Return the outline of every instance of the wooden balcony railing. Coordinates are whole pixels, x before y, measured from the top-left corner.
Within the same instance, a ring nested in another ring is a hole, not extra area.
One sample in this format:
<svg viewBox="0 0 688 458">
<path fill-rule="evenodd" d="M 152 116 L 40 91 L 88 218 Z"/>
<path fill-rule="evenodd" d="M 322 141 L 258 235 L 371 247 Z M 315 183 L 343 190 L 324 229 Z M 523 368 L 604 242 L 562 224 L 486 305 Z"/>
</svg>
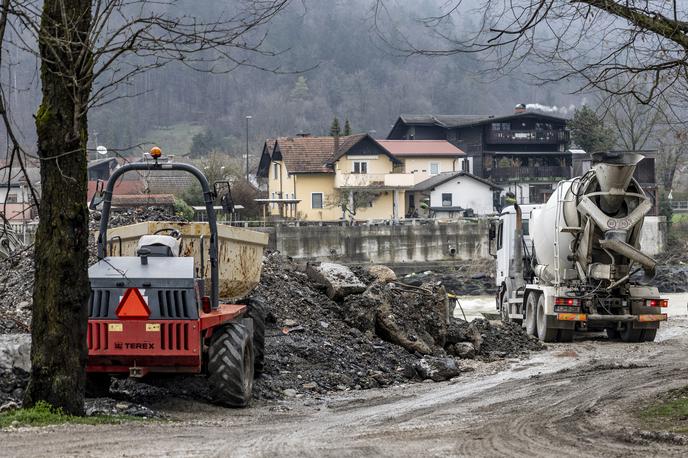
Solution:
<svg viewBox="0 0 688 458">
<path fill-rule="evenodd" d="M 491 130 L 487 132 L 486 139 L 486 143 L 493 144 L 551 144 L 568 143 L 570 139 L 570 133 L 567 131 L 554 130 L 537 129 L 533 130 Z"/>
<path fill-rule="evenodd" d="M 517 181 L 515 182 L 532 181 L 553 181 L 571 178 L 571 167 L 553 166 L 541 166 L 539 167 L 511 167 L 495 168 L 488 172 L 489 178 L 498 183 Z"/>
</svg>

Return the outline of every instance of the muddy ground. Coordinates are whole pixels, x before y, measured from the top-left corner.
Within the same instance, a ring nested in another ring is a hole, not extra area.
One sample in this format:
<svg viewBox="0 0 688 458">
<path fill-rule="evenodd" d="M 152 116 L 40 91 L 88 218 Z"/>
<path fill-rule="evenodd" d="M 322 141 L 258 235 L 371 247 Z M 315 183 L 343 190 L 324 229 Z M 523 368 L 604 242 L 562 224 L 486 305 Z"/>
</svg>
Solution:
<svg viewBox="0 0 688 458">
<path fill-rule="evenodd" d="M 414 384 L 398 387 L 332 394 L 318 398 L 299 398 L 259 404 L 249 409 L 231 410 L 189 400 L 168 399 L 155 406 L 177 421 L 136 423 L 113 426 L 61 426 L 1 431 L 0 455 L 22 455 L 28 451 L 37 456 L 75 455 L 134 456 L 142 455 L 299 456 L 544 456 L 686 456 L 688 448 L 679 437 L 648 432 L 633 411 L 659 393 L 688 383 L 688 318 L 674 317 L 660 332 L 656 343 L 629 344 L 611 342 L 600 336 L 579 336 L 573 344 L 551 344 L 546 351 L 535 353 L 531 359 L 475 363 L 476 371 L 447 382 Z"/>
</svg>

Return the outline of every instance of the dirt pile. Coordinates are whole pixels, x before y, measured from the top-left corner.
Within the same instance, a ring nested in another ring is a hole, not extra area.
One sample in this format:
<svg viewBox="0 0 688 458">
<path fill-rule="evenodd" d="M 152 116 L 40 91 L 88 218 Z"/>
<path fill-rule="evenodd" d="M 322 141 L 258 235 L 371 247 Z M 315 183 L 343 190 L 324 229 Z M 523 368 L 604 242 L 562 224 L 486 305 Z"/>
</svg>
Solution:
<svg viewBox="0 0 688 458">
<path fill-rule="evenodd" d="M 677 238 L 671 238 L 666 252 L 655 257 L 657 264 L 656 272 L 654 278 L 648 280 L 644 278 L 642 272 L 638 273 L 631 278 L 635 281 L 657 287 L 661 292 L 672 293 L 688 292 L 688 242 Z"/>
<path fill-rule="evenodd" d="M 264 297 L 268 310 L 268 328 L 266 332 L 266 373 L 255 382 L 259 397 L 268 399 L 343 390 L 373 388 L 415 380 L 430 379 L 438 381 L 454 377 L 461 372 L 461 364 L 455 358 L 494 358 L 498 356 L 512 356 L 543 348 L 518 327 L 493 325 L 488 323 L 472 324 L 454 318 L 447 302 L 446 291 L 442 285 L 427 283 L 415 286 L 389 281 L 376 283 L 374 275 L 366 275 L 367 269 L 353 269 L 361 281 L 367 284 L 367 290 L 360 294 L 350 294 L 338 303 L 327 296 L 327 287 L 311 280 L 306 273 L 307 267 L 275 253 L 265 257 L 262 279 L 254 295 Z M 510 347 L 508 341 L 513 338 L 515 343 Z"/>
<path fill-rule="evenodd" d="M 291 397 L 301 393 L 322 393 L 330 391 L 380 387 L 402 382 L 413 376 L 410 372 L 416 357 L 403 348 L 383 340 L 372 333 L 368 334 L 342 320 L 341 306 L 326 295 L 326 287 L 312 281 L 305 272 L 305 267 L 276 254 L 265 257 L 261 282 L 255 291 L 255 295 L 264 298 L 268 311 L 266 335 L 266 371 L 256 382 L 256 391 L 261 398 Z"/>
<path fill-rule="evenodd" d="M 33 289 L 33 278 L 34 270 L 33 251 L 32 247 L 15 253 L 10 257 L 0 260 L 0 334 L 19 333 L 24 333 L 29 331 L 31 316 L 31 309 Z"/>
</svg>

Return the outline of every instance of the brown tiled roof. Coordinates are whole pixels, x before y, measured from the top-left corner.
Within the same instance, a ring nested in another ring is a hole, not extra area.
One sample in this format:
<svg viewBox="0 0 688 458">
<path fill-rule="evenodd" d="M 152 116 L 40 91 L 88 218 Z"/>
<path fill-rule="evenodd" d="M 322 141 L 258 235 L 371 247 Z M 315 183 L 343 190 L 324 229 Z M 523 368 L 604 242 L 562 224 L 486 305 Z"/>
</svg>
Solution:
<svg viewBox="0 0 688 458">
<path fill-rule="evenodd" d="M 368 137 L 379 146 L 381 151 L 390 157 L 393 161 L 398 162 L 397 158 L 390 154 L 386 149 L 366 133 L 339 137 L 339 145 L 335 152 L 335 138 L 330 136 L 318 137 L 311 136 L 281 137 L 276 139 L 274 151 L 270 151 L 270 139 L 266 143 L 264 154 L 270 154 L 274 158 L 277 153 L 281 154 L 281 159 L 285 164 L 288 173 L 324 173 L 333 174 L 334 170 L 330 164 L 348 153 L 351 148 L 364 139 Z M 263 175 L 267 177 L 267 170 L 262 170 Z"/>
<path fill-rule="evenodd" d="M 165 206 L 174 206 L 175 202 L 173 194 L 136 194 L 132 195 L 112 195 L 112 203 L 113 207 L 136 207 L 152 205 Z"/>
<path fill-rule="evenodd" d="M 332 160 L 334 147 L 334 137 L 312 137 L 281 137 L 276 140 L 276 144 L 286 168 L 289 173 L 334 173 L 334 169 L 326 164 Z M 341 141 L 348 137 L 340 137 Z"/>
</svg>

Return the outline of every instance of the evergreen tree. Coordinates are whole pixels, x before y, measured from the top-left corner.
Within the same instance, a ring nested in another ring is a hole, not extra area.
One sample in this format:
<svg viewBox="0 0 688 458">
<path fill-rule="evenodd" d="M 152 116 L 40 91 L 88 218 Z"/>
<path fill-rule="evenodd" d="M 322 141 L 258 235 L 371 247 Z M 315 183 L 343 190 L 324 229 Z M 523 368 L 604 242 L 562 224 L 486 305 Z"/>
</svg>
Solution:
<svg viewBox="0 0 688 458">
<path fill-rule="evenodd" d="M 330 136 L 340 136 L 341 134 L 341 130 L 338 118 L 335 116 L 330 127 Z"/>
<path fill-rule="evenodd" d="M 352 131 L 350 123 L 348 119 L 348 117 L 345 121 L 345 124 L 343 134 L 345 136 L 351 135 L 352 133 Z"/>
<path fill-rule="evenodd" d="M 589 153 L 609 150 L 616 144 L 616 137 L 613 130 L 605 125 L 601 118 L 589 107 L 584 106 L 575 112 L 572 120 L 569 125 L 573 142 L 579 147 Z"/>
<path fill-rule="evenodd" d="M 301 75 L 298 77 L 290 94 L 291 97 L 295 99 L 306 99 L 309 95 L 309 88 L 305 77 Z"/>
</svg>

